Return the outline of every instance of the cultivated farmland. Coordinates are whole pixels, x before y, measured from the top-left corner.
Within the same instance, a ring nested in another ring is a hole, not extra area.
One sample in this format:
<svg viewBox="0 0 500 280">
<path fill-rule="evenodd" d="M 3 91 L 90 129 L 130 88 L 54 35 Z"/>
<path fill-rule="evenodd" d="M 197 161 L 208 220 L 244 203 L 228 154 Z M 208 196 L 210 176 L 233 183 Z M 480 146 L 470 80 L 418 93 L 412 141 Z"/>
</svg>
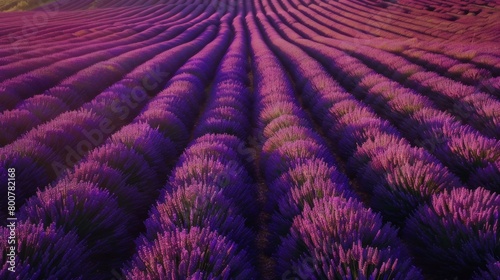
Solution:
<svg viewBox="0 0 500 280">
<path fill-rule="evenodd" d="M 500 1 L 476 0 L 187 0 L 106 0 L 8 1 L 0 1 L 0 279 L 164 280 L 177 279 L 476 279 L 500 279 Z"/>
</svg>

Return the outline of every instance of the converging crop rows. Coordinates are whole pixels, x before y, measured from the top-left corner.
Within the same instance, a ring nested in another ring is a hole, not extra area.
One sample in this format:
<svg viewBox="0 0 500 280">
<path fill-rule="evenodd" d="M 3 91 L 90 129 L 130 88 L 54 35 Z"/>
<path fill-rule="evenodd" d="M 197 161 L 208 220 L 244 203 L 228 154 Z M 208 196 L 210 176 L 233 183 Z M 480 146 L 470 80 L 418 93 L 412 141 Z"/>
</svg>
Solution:
<svg viewBox="0 0 500 280">
<path fill-rule="evenodd" d="M 1 279 L 410 279 L 500 279 L 500 5 L 500 1 L 326 0 L 149 0 L 61 1 L 6 1 L 0 4 L 0 160 L 0 209 Z"/>
</svg>

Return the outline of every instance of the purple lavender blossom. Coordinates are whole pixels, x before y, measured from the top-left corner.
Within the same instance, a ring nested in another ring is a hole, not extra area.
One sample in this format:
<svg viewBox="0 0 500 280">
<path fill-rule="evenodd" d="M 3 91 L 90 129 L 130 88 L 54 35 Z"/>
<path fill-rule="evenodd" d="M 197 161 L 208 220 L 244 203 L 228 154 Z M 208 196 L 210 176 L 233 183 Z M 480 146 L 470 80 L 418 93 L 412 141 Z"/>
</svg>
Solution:
<svg viewBox="0 0 500 280">
<path fill-rule="evenodd" d="M 421 206 L 407 221 L 403 234 L 416 259 L 425 272 L 440 277 L 469 277 L 480 267 L 485 266 L 489 256 L 498 255 L 500 244 L 498 238 L 500 231 L 499 215 L 500 211 L 500 196 L 482 188 L 471 190 L 460 188 L 434 195 L 429 205 Z"/>
<path fill-rule="evenodd" d="M 127 278 L 134 279 L 157 279 L 168 280 L 166 279 L 178 280 L 192 278 L 196 279 L 202 275 L 210 275 L 213 277 L 224 279 L 257 279 L 256 271 L 245 251 L 238 250 L 238 246 L 233 242 L 219 235 L 215 232 L 194 227 L 189 230 L 178 230 L 171 232 L 165 232 L 153 242 L 138 248 L 138 251 L 130 263 L 123 271 Z"/>
<path fill-rule="evenodd" d="M 99 261 L 102 265 L 117 264 L 123 256 L 129 250 L 132 239 L 127 227 L 128 219 L 126 213 L 118 207 L 116 199 L 110 195 L 108 191 L 102 190 L 91 184 L 87 183 L 61 182 L 54 187 L 38 192 L 36 197 L 30 198 L 21 209 L 19 215 L 21 220 L 33 223 L 40 223 L 48 226 L 53 223 L 67 232 L 75 231 L 81 240 L 85 241 L 94 258 Z"/>
<path fill-rule="evenodd" d="M 9 248 L 8 246 L 2 246 L 2 251 L 0 259 L 2 262 L 2 267 L 0 271 L 0 278 L 9 280 L 20 279 L 84 279 L 83 275 L 97 279 L 101 279 L 94 261 L 92 260 L 85 243 L 81 241 L 75 232 L 66 232 L 52 224 L 47 225 L 26 223 L 18 223 L 16 228 L 17 238 L 17 248 L 15 260 L 16 265 L 15 272 L 8 271 L 7 255 Z M 10 229 L 5 227 L 0 227 L 0 240 L 3 244 L 7 244 L 7 239 Z"/>
<path fill-rule="evenodd" d="M 370 211 L 354 200 L 345 200 L 338 198 L 326 198 L 321 200 L 315 200 L 313 207 L 306 205 L 301 216 L 295 217 L 290 233 L 283 241 L 276 255 L 277 261 L 277 275 L 281 276 L 293 272 L 293 268 L 299 266 L 303 272 L 309 277 L 328 279 L 343 278 L 356 275 L 363 279 L 391 277 L 397 279 L 405 279 L 408 275 L 412 275 L 413 279 L 423 279 L 418 270 L 413 266 L 404 246 L 400 242 L 397 237 L 397 230 L 389 225 L 383 225 L 381 217 Z"/>
</svg>

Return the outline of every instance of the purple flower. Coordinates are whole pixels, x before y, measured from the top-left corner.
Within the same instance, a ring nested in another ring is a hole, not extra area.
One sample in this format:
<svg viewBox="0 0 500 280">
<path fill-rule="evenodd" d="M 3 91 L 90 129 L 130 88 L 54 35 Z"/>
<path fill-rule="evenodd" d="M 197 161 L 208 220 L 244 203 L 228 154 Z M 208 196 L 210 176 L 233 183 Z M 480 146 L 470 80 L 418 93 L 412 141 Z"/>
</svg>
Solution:
<svg viewBox="0 0 500 280">
<path fill-rule="evenodd" d="M 20 220 L 44 224 L 46 227 L 53 223 L 67 232 L 75 231 L 81 239 L 85 241 L 91 251 L 94 258 L 103 264 L 118 264 L 131 247 L 132 237 L 127 229 L 128 218 L 125 212 L 119 208 L 116 199 L 110 195 L 108 191 L 100 189 L 90 183 L 78 183 L 65 181 L 59 183 L 54 187 L 38 192 L 36 197 L 30 198 L 20 210 L 19 216 Z"/>
<path fill-rule="evenodd" d="M 363 207 L 361 203 L 351 199 L 347 200 L 339 198 L 325 198 L 320 200 L 315 200 L 313 208 L 306 204 L 301 216 L 295 217 L 290 233 L 283 241 L 276 255 L 277 261 L 277 275 L 281 276 L 294 271 L 297 267 L 309 277 L 329 279 L 342 278 L 347 278 L 351 275 L 364 279 L 393 277 L 397 279 L 405 279 L 406 275 L 414 275 L 415 279 L 422 279 L 418 270 L 412 266 L 411 261 L 403 245 L 397 237 L 397 230 L 389 225 L 383 225 L 381 217 Z"/>
<path fill-rule="evenodd" d="M 461 187 L 452 191 L 434 195 L 431 202 L 427 205 L 420 207 L 407 221 L 403 233 L 417 261 L 427 273 L 441 277 L 470 277 L 477 268 L 485 265 L 489 256 L 500 254 L 500 243 L 498 239 L 500 232 L 499 218 L 500 214 L 500 196 L 484 189 L 468 190 Z"/>
<path fill-rule="evenodd" d="M 177 162 L 180 163 L 190 160 L 190 159 L 200 157 L 201 154 L 203 157 L 217 159 L 227 162 L 234 160 L 238 160 L 240 156 L 234 148 L 219 142 L 209 143 L 204 141 L 199 143 L 196 139 L 184 152 Z"/>
<path fill-rule="evenodd" d="M 354 122 L 346 126 L 340 134 L 339 133 L 340 137 L 338 141 L 338 148 L 340 156 L 346 159 L 354 153 L 357 147 L 369 139 L 375 137 L 373 136 L 379 135 L 383 132 L 389 134 L 399 135 L 399 132 L 391 125 L 385 121 L 381 121 L 375 118 L 364 118 Z"/>
<path fill-rule="evenodd" d="M 206 134 L 196 139 L 197 144 L 198 143 L 220 143 L 227 146 L 232 148 L 233 149 L 237 149 L 241 143 L 241 139 L 235 136 L 226 134 Z"/>
<path fill-rule="evenodd" d="M 121 143 L 134 150 L 144 156 L 144 157 L 151 167 L 157 174 L 161 174 L 166 171 L 168 166 L 173 164 L 173 157 L 175 156 L 176 150 L 175 144 L 168 138 L 167 138 L 157 130 L 152 128 L 147 123 L 136 123 L 125 126 L 111 137 L 111 142 Z"/>
<path fill-rule="evenodd" d="M 4 129 L 0 135 L 0 146 L 6 145 L 14 141 L 14 140 L 22 135 L 22 133 L 28 130 L 34 126 L 40 124 L 41 120 L 35 115 L 27 110 L 16 109 L 4 112 L 0 115 L 0 126 Z"/>
<path fill-rule="evenodd" d="M 385 178 L 375 185 L 371 203 L 374 210 L 381 212 L 385 219 L 397 224 L 403 224 L 408 215 L 420 205 L 428 202 L 433 194 L 459 187 L 461 184 L 459 180 L 444 167 L 438 163 L 430 163 L 418 160 L 401 165 L 395 166 L 393 170 L 385 174 Z"/>
<path fill-rule="evenodd" d="M 496 280 L 500 274 L 500 260 L 496 259 L 498 260 L 492 259 L 488 264 L 485 269 L 478 272 L 474 275 L 472 279 L 477 280 Z"/>
<path fill-rule="evenodd" d="M 242 94 L 243 95 L 235 94 L 236 93 L 228 94 L 218 93 L 218 96 L 215 97 L 213 106 L 226 106 L 234 108 L 242 115 L 245 116 L 249 113 L 250 108 L 246 105 L 251 101 L 247 100 L 250 98 Z"/>
<path fill-rule="evenodd" d="M 271 153 L 280 147 L 287 143 L 292 143 L 296 141 L 302 140 L 306 141 L 317 142 L 319 139 L 318 135 L 310 128 L 301 126 L 291 126 L 282 129 L 278 131 L 271 137 L 267 139 L 262 148 L 263 153 Z"/>
<path fill-rule="evenodd" d="M 371 117 L 375 117 L 375 115 L 368 107 L 364 106 L 356 100 L 345 100 L 338 103 L 334 104 L 330 107 L 329 112 L 334 116 L 337 121 L 344 117 L 348 120 L 350 116 L 359 116 L 357 119 L 364 117 L 370 118 Z M 349 122 L 345 122 L 346 124 Z"/>
<path fill-rule="evenodd" d="M 337 197 L 347 199 L 355 196 L 352 191 L 351 191 L 347 182 L 338 183 L 331 180 L 327 180 L 319 178 L 313 178 L 299 185 L 294 185 L 290 184 L 288 192 L 281 196 L 274 199 L 276 208 L 271 218 L 269 228 L 271 235 L 269 243 L 272 249 L 275 249 L 279 242 L 279 238 L 285 236 L 289 231 L 295 217 L 300 215 L 306 205 L 313 207 L 314 201 L 326 198 Z"/>
<path fill-rule="evenodd" d="M 328 149 L 324 146 L 310 140 L 296 140 L 294 141 L 286 142 L 270 154 L 263 157 L 262 162 L 263 166 L 269 166 L 264 171 L 266 180 L 271 181 L 280 176 L 286 171 L 307 160 L 312 159 L 321 159 L 330 164 L 335 162 Z"/>
<path fill-rule="evenodd" d="M 153 108 L 155 109 L 149 109 L 145 111 L 135 119 L 137 123 L 138 122 L 143 122 L 147 123 L 154 129 L 158 130 L 166 137 L 170 138 L 175 143 L 179 146 L 178 149 L 182 146 L 188 141 L 189 137 L 189 133 L 187 128 L 181 120 L 174 114 L 170 112 L 159 109 Z"/>
<path fill-rule="evenodd" d="M 252 264 L 251 260 L 245 251 L 238 250 L 238 246 L 233 242 L 219 235 L 215 232 L 194 227 L 189 230 L 176 230 L 172 232 L 165 232 L 153 242 L 138 248 L 138 251 L 130 263 L 123 271 L 127 278 L 134 279 L 157 279 L 166 280 L 197 279 L 202 275 L 209 275 L 212 277 L 224 279 L 257 279 L 256 271 Z"/>
<path fill-rule="evenodd" d="M 245 225 L 245 220 L 239 207 L 236 201 L 225 195 L 221 189 L 215 186 L 206 184 L 198 184 L 194 185 L 190 185 L 185 188 L 181 187 L 177 189 L 172 193 L 167 193 L 160 204 L 156 205 L 150 212 L 150 217 L 145 223 L 147 232 L 144 240 L 140 242 L 139 246 L 148 242 L 153 242 L 157 237 L 165 232 L 171 232 L 177 229 L 185 229 L 189 230 L 194 227 L 205 228 L 215 231 L 233 241 L 243 248 L 248 248 L 254 240 L 254 235 Z"/>
<path fill-rule="evenodd" d="M 405 118 L 420 110 L 424 108 L 433 108 L 434 106 L 432 102 L 427 98 L 423 96 L 416 94 L 412 92 L 406 92 L 396 95 L 390 102 L 389 100 L 388 105 L 394 113 L 400 116 L 404 116 Z M 403 117 L 400 118 L 403 119 Z"/>
<path fill-rule="evenodd" d="M 256 190 L 248 173 L 244 167 L 236 161 L 223 162 L 218 159 L 204 157 L 200 155 L 199 157 L 191 158 L 177 167 L 174 171 L 169 181 L 172 186 L 179 187 L 186 187 L 195 184 L 207 184 L 215 186 L 223 190 L 226 195 L 239 203 L 241 208 L 252 213 L 255 210 L 253 206 L 256 198 Z"/>
<path fill-rule="evenodd" d="M 15 107 L 15 105 L 19 103 L 22 99 L 16 91 L 16 90 L 11 88 L 7 86 L 0 86 L 0 92 L 3 92 L 0 96 L 0 103 L 4 111 L 6 109 L 11 109 Z"/>
<path fill-rule="evenodd" d="M 216 118 L 208 118 L 203 120 L 196 129 L 194 135 L 196 137 L 203 136 L 201 135 L 212 133 L 217 134 L 228 134 L 237 136 L 241 139 L 245 139 L 247 134 L 248 128 L 242 123 L 235 119 Z"/>
<path fill-rule="evenodd" d="M 40 119 L 45 121 L 50 119 L 56 116 L 61 113 L 69 110 L 70 108 L 60 99 L 56 97 L 44 94 L 40 94 L 33 97 L 25 101 L 17 107 L 20 109 L 24 109 L 29 111 Z"/>
<path fill-rule="evenodd" d="M 158 193 L 161 184 L 159 180 L 159 176 L 153 171 L 144 157 L 132 149 L 128 148 L 125 144 L 119 143 L 110 143 L 99 147 L 94 150 L 87 156 L 87 160 L 92 161 L 100 162 L 105 164 L 120 171 L 127 176 L 126 182 L 151 198 L 155 198 Z"/>
<path fill-rule="evenodd" d="M 57 159 L 52 150 L 34 141 L 22 139 L 11 144 L 2 149 L 0 153 L 0 180 L 7 183 L 7 168 L 15 168 L 16 174 L 16 203 L 22 205 L 27 198 L 34 194 L 38 188 L 43 188 L 57 177 L 50 164 Z M 6 202 L 6 195 L 4 195 L 0 201 L 1 212 L 6 211 L 7 207 L 3 207 Z"/>
<path fill-rule="evenodd" d="M 85 97 L 80 94 L 75 88 L 76 87 L 72 85 L 68 85 L 60 86 L 61 85 L 50 88 L 46 92 L 46 94 L 49 95 L 56 97 L 60 99 L 71 108 L 75 108 L 75 107 L 84 103 Z"/>
<path fill-rule="evenodd" d="M 260 111 L 259 117 L 260 127 L 264 127 L 268 124 L 274 119 L 280 116 L 285 115 L 300 115 L 300 110 L 298 106 L 294 103 L 290 102 L 273 102 L 266 106 Z"/>
<path fill-rule="evenodd" d="M 347 172 L 350 176 L 354 176 L 364 169 L 369 162 L 375 157 L 380 154 L 384 152 L 391 147 L 397 148 L 398 147 L 404 147 L 409 148 L 409 144 L 405 139 L 395 135 L 382 132 L 375 137 L 369 139 L 359 146 L 353 154 L 349 159 L 346 166 Z"/>
<path fill-rule="evenodd" d="M 304 119 L 294 115 L 283 115 L 274 119 L 267 125 L 265 127 L 263 131 L 263 136 L 267 138 L 271 138 L 272 136 L 276 134 L 282 129 L 293 127 L 304 127 L 308 125 L 308 121 Z"/>
<path fill-rule="evenodd" d="M 331 182 L 336 185 L 340 185 L 347 184 L 347 179 L 343 174 L 338 171 L 336 167 L 318 158 L 313 158 L 311 159 L 306 159 L 302 162 L 291 168 L 271 183 L 273 187 L 270 190 L 269 198 L 275 200 L 280 198 L 287 193 L 294 187 L 300 187 L 306 183 L 314 181 L 321 182 Z"/>
<path fill-rule="evenodd" d="M 115 195 L 119 206 L 133 215 L 145 210 L 144 206 L 148 204 L 150 200 L 150 194 L 142 193 L 135 186 L 127 184 L 127 180 L 128 176 L 118 169 L 111 167 L 104 163 L 91 160 L 89 161 L 85 161 L 79 164 L 70 172 L 59 181 L 87 182 L 94 185 L 102 189 L 108 190 L 111 194 Z"/>
<path fill-rule="evenodd" d="M 474 172 L 475 169 L 485 167 L 490 163 L 497 162 L 500 158 L 500 141 L 479 136 L 476 132 L 476 134 L 466 134 L 456 135 L 451 138 L 448 144 L 452 159 L 456 161 L 457 165 L 460 164 L 462 168 L 467 170 L 469 172 Z"/>
<path fill-rule="evenodd" d="M 80 241 L 78 235 L 72 231 L 66 232 L 52 224 L 48 225 L 24 223 L 18 223 L 16 229 L 17 248 L 15 260 L 16 265 L 14 274 L 6 269 L 9 267 L 7 255 L 9 252 L 9 246 L 2 246 L 0 257 L 2 265 L 0 272 L 0 279 L 84 279 L 87 277 L 100 279 L 95 265 L 84 242 Z M 0 227 L 0 240 L 3 244 L 7 244 L 7 238 L 11 229 L 4 227 Z"/>
</svg>

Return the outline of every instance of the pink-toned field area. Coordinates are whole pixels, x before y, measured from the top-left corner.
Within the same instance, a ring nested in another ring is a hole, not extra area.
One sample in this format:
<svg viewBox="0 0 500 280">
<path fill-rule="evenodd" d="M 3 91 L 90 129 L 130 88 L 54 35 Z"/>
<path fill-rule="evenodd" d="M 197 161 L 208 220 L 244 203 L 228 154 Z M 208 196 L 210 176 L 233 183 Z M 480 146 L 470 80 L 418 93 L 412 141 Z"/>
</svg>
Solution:
<svg viewBox="0 0 500 280">
<path fill-rule="evenodd" d="M 365 280 L 418 279 L 500 279 L 500 0 L 395 0 L 381 1 L 359 0 L 190 0 L 98 0 L 20 1 L 0 0 L 0 279 L 51 280 L 289 279 L 360 279 Z"/>
</svg>

